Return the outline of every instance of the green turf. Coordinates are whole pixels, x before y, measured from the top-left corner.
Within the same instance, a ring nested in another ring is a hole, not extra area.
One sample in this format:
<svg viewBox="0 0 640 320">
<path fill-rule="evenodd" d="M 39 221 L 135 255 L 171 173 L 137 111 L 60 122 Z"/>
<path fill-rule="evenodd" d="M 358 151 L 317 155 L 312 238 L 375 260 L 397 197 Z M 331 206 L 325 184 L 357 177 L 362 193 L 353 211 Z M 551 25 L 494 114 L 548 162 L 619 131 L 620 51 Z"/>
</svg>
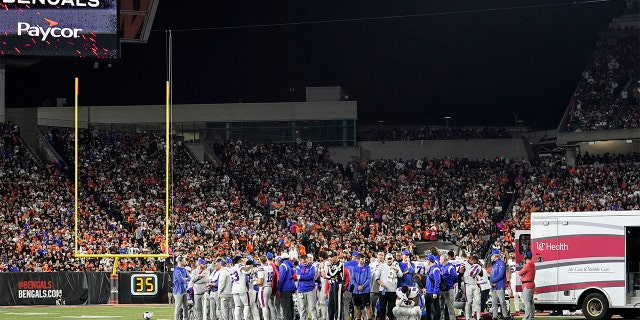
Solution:
<svg viewBox="0 0 640 320">
<path fill-rule="evenodd" d="M 0 307 L 0 320 L 45 320 L 62 319 L 71 320 L 76 319 L 121 320 L 141 320 L 143 312 L 149 311 L 154 313 L 153 320 L 173 320 L 173 305 L 100 305 L 98 306 L 47 306 L 25 307 Z M 552 317 L 536 316 L 536 319 L 570 320 L 585 319 L 581 316 L 559 317 Z M 521 319 L 521 317 L 517 317 L 514 319 Z"/>
<path fill-rule="evenodd" d="M 142 320 L 142 312 L 149 311 L 154 313 L 153 320 L 173 320 L 173 305 L 168 305 L 101 305 L 97 306 L 61 306 L 17 307 L 0 307 L 0 320 L 35 320 L 64 319 L 68 320 L 79 319 L 120 320 Z"/>
</svg>

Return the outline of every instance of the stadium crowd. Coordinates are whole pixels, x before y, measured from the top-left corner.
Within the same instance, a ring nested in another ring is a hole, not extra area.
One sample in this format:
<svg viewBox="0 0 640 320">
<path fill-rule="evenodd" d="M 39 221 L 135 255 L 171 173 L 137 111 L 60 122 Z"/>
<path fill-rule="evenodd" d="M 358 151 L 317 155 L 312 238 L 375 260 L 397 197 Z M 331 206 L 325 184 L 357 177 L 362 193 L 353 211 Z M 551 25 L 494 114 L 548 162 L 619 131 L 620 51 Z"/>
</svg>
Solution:
<svg viewBox="0 0 640 320">
<path fill-rule="evenodd" d="M 454 127 L 425 126 L 420 128 L 408 127 L 401 127 L 380 126 L 360 131 L 358 133 L 358 139 L 362 141 L 405 141 L 428 140 L 446 140 L 469 139 L 503 139 L 512 138 L 511 134 L 505 128 L 501 127 L 496 128 L 492 127 L 474 128 Z"/>
<path fill-rule="evenodd" d="M 172 144 L 169 216 L 169 248 L 165 248 L 165 142 L 163 137 L 152 133 L 124 133 L 92 129 L 79 131 L 78 252 L 91 254 L 160 253 L 180 254 L 192 259 L 232 256 L 239 252 L 254 255 L 270 252 L 286 253 L 293 258 L 329 250 L 347 255 L 351 252 L 416 252 L 415 243 L 426 240 L 451 242 L 467 253 L 483 253 L 493 248 L 510 248 L 514 229 L 528 228 L 530 212 L 537 211 L 593 210 L 631 210 L 640 208 L 640 154 L 618 155 L 578 155 L 575 167 L 569 167 L 556 157 L 533 160 L 509 159 L 476 160 L 458 159 L 363 160 L 342 164 L 331 161 L 327 152 L 311 144 L 253 143 L 246 141 L 219 141 L 212 147 L 221 164 L 197 163 L 177 138 Z M 58 163 L 40 163 L 22 142 L 18 126 L 10 122 L 0 123 L 0 184 L 2 232 L 8 236 L 0 238 L 0 271 L 110 271 L 113 259 L 75 259 L 73 167 L 74 134 L 70 129 L 55 128 L 43 133 L 44 138 L 63 159 Z M 609 30 L 598 43 L 586 66 L 569 108 L 567 131 L 581 131 L 640 127 L 640 91 L 637 84 L 640 67 L 640 48 L 636 29 Z M 379 126 L 359 133 L 359 140 L 395 141 L 510 138 L 505 128 L 413 127 Z M 168 266 L 161 259 L 120 259 L 121 270 L 161 270 Z"/>
<path fill-rule="evenodd" d="M 551 158 L 532 165 L 526 171 L 522 171 L 515 179 L 518 191 L 510 214 L 501 226 L 504 242 L 494 244 L 506 249 L 513 240 L 513 230 L 530 228 L 530 212 L 595 211 L 640 210 L 640 163 L 638 154 L 626 156 L 618 155 L 590 156 L 586 154 L 579 158 L 579 162 L 588 163 L 574 167 L 558 165 L 559 159 Z"/>
<path fill-rule="evenodd" d="M 170 217 L 170 251 L 193 259 L 245 253 L 286 252 L 294 259 L 301 255 L 328 250 L 339 252 L 415 251 L 415 242 L 427 240 L 451 241 L 467 253 L 483 253 L 492 247 L 508 245 L 512 229 L 525 228 L 531 211 L 639 209 L 640 201 L 638 155 L 578 156 L 578 167 L 565 167 L 555 158 L 533 162 L 505 159 L 479 161 L 463 159 L 369 160 L 349 163 L 345 166 L 335 163 L 311 146 L 291 144 L 254 144 L 242 141 L 219 142 L 213 147 L 222 165 L 203 164 L 193 161 L 177 139 L 173 144 L 172 210 Z M 164 253 L 164 140 L 153 134 L 130 134 L 92 130 L 80 133 L 79 246 L 82 253 Z M 2 182 L 3 229 L 10 237 L 3 238 L 0 269 L 6 271 L 111 270 L 112 259 L 73 259 L 73 182 L 59 166 L 38 164 L 23 148 L 17 126 L 8 123 L 3 125 L 2 156 L 3 173 Z M 154 270 L 165 265 L 153 259 L 121 259 L 119 267 L 125 270 Z M 65 133 L 61 145 L 73 143 L 73 135 Z M 68 152 L 61 154 L 71 164 L 72 155 Z M 69 146 L 57 150 L 72 150 Z"/>
<path fill-rule="evenodd" d="M 2 221 L 1 231 L 3 235 L 0 239 L 0 270 L 13 272 L 28 271 L 41 271 L 68 270 L 81 271 L 86 266 L 72 257 L 73 251 L 73 226 L 71 197 L 69 191 L 69 182 L 54 164 L 40 165 L 22 143 L 18 126 L 10 122 L 0 124 L 2 133 L 0 167 L 0 194 L 2 198 L 0 217 Z"/>
<path fill-rule="evenodd" d="M 582 80 L 579 84 L 569 106 L 569 118 L 566 126 L 568 131 L 587 131 L 622 128 L 627 129 L 638 128 L 640 124 L 638 115 L 639 109 L 638 91 L 636 90 L 637 72 L 640 68 L 640 45 L 637 35 L 638 29 L 611 32 L 611 36 L 601 40 L 597 43 L 596 48 L 590 57 L 586 67 L 582 74 Z"/>
</svg>

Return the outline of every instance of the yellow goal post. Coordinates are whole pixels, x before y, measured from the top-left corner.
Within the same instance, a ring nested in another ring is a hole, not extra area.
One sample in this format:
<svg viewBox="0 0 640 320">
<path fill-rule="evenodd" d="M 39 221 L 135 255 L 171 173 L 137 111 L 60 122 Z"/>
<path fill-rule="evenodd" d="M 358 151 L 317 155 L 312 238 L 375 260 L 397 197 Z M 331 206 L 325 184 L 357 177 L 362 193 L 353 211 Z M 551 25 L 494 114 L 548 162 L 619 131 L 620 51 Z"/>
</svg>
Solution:
<svg viewBox="0 0 640 320">
<path fill-rule="evenodd" d="M 79 253 L 79 243 L 78 238 L 79 234 L 78 225 L 78 199 L 79 189 L 78 178 L 79 170 L 78 143 L 79 139 L 78 130 L 78 110 L 79 78 L 75 77 L 75 84 L 74 124 L 74 170 L 74 226 L 74 256 L 78 258 L 114 258 L 113 274 L 117 272 L 117 260 L 121 258 L 165 258 L 169 257 L 169 234 L 170 180 L 169 172 L 170 168 L 170 154 L 172 147 L 171 143 L 170 130 L 171 123 L 170 114 L 171 105 L 170 100 L 170 82 L 166 80 L 166 94 L 165 119 L 166 123 L 165 128 L 165 224 L 165 239 L 164 248 L 165 252 L 157 254 L 93 254 Z"/>
</svg>

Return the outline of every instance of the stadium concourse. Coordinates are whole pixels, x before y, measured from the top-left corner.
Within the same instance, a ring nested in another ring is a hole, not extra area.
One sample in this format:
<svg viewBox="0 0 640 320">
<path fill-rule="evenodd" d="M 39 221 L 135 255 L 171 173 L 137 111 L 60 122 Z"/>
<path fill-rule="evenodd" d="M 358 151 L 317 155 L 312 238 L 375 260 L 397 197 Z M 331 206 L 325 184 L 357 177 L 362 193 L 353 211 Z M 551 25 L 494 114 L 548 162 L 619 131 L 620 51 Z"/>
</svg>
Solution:
<svg viewBox="0 0 640 320">
<path fill-rule="evenodd" d="M 445 241 L 459 247 L 460 251 L 483 254 L 492 247 L 511 249 L 513 229 L 527 228 L 531 211 L 640 210 L 640 154 L 581 157 L 576 168 L 564 165 L 560 156 L 530 161 L 514 159 L 483 160 L 453 159 L 363 160 L 342 165 L 304 145 L 220 141 L 213 147 L 223 165 L 194 162 L 180 142 L 174 141 L 172 207 L 170 222 L 170 252 L 208 260 L 241 252 L 256 256 L 268 252 L 287 253 L 292 257 L 329 249 L 344 252 L 397 252 L 406 249 L 423 256 L 415 244 L 427 240 Z M 85 129 L 80 135 L 80 249 L 87 253 L 162 253 L 164 202 L 163 165 L 165 141 L 154 134 L 133 134 Z M 3 271 L 111 271 L 112 259 L 78 259 L 73 257 L 73 194 L 70 172 L 73 135 L 58 128 L 46 134 L 68 163 L 40 165 L 21 142 L 18 127 L 9 122 L 2 125 L 2 171 L 1 182 L 3 233 L 0 250 Z M 119 270 L 162 270 L 169 265 L 153 259 L 122 259 Z"/>
</svg>

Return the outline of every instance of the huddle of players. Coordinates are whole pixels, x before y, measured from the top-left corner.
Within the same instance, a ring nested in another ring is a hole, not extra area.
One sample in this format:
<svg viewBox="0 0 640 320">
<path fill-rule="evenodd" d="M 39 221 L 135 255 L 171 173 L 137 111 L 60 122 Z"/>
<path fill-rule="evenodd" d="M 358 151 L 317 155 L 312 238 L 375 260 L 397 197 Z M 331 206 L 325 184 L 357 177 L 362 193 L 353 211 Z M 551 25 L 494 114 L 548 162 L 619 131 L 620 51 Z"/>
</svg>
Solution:
<svg viewBox="0 0 640 320">
<path fill-rule="evenodd" d="M 446 320 L 456 320 L 454 302 L 456 293 L 455 286 L 464 286 L 462 291 L 466 294 L 465 313 L 466 320 L 470 320 L 474 309 L 479 320 L 481 313 L 481 301 L 480 292 L 483 282 L 489 286 L 486 272 L 478 263 L 478 259 L 474 256 L 468 257 L 464 253 L 461 258 L 456 258 L 454 252 L 450 251 L 446 254 L 438 255 L 438 248 L 432 248 L 432 254 L 427 255 L 423 261 L 411 261 L 409 252 L 403 251 L 399 260 L 391 254 L 378 253 L 376 259 L 371 264 L 374 271 L 372 281 L 378 284 L 378 288 L 372 287 L 371 297 L 379 296 L 380 309 L 377 318 L 384 319 L 385 314 L 390 320 L 397 319 L 417 320 L 421 319 L 440 320 L 442 314 Z"/>
<path fill-rule="evenodd" d="M 219 258 L 207 270 L 207 280 L 194 283 L 195 295 L 194 301 L 197 320 L 202 318 L 202 308 L 197 306 L 204 300 L 198 297 L 199 291 L 204 291 L 208 297 L 209 320 L 294 319 L 294 296 L 296 301 L 300 318 L 339 320 L 348 319 L 349 305 L 353 305 L 354 319 L 384 319 L 385 314 L 392 320 L 397 319 L 420 320 L 424 309 L 429 319 L 440 320 L 441 305 L 448 320 L 455 319 L 454 302 L 456 284 L 465 286 L 466 299 L 465 314 L 468 320 L 472 314 L 472 306 L 480 316 L 480 287 L 483 268 L 479 265 L 476 256 L 467 258 L 463 255 L 462 260 L 456 260 L 452 251 L 446 255 L 438 256 L 430 254 L 422 261 L 411 261 L 409 252 L 405 250 L 400 254 L 378 252 L 367 265 L 365 255 L 353 251 L 352 260 L 344 261 L 342 256 L 332 251 L 320 252 L 319 261 L 314 261 L 311 255 L 302 256 L 295 266 L 286 253 L 275 258 L 271 252 L 255 260 L 239 255 L 233 258 Z M 379 303 L 378 315 L 373 307 Z"/>
</svg>

